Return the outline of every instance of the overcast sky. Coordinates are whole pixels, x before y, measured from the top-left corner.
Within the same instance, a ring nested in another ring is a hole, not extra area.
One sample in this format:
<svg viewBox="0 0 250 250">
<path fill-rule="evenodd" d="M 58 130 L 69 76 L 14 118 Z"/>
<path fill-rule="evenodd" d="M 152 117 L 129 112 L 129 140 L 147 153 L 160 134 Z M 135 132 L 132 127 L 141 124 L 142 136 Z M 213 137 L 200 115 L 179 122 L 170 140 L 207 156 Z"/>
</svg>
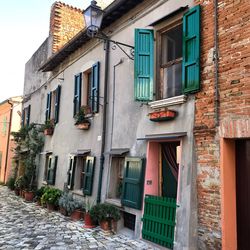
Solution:
<svg viewBox="0 0 250 250">
<path fill-rule="evenodd" d="M 8 98 L 13 96 L 22 95 L 24 79 L 24 70 L 25 64 L 46 38 L 49 33 L 49 27 L 50 9 L 55 0 L 0 0 L 0 49 L 1 53 L 0 60 L 0 102 L 1 102 Z M 89 4 L 91 0 L 62 0 L 61 2 L 83 9 L 85 9 Z"/>
</svg>

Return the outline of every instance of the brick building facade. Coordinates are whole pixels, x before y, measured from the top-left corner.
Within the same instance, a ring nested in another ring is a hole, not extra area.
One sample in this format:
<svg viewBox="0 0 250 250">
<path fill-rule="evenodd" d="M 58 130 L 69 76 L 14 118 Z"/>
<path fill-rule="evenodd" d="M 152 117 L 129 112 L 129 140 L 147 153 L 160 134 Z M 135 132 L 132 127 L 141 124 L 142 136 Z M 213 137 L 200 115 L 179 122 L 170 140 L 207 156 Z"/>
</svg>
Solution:
<svg viewBox="0 0 250 250">
<path fill-rule="evenodd" d="M 201 90 L 196 96 L 195 126 L 194 130 L 196 146 L 197 164 L 197 184 L 198 206 L 198 236 L 199 248 L 204 249 L 220 249 L 222 244 L 223 249 L 236 249 L 236 209 L 233 211 L 234 215 L 234 227 L 230 229 L 232 232 L 227 232 L 227 222 L 230 218 L 225 216 L 229 207 L 225 207 L 226 204 L 235 208 L 235 201 L 227 201 L 227 197 L 228 187 L 223 178 L 229 167 L 223 160 L 223 138 L 231 138 L 234 144 L 237 139 L 250 138 L 249 116 L 250 114 L 249 59 L 250 27 L 249 3 L 246 1 L 228 1 L 218 1 L 217 11 L 218 33 L 218 48 L 217 53 L 215 49 L 216 44 L 215 25 L 216 21 L 214 17 L 216 5 L 216 1 L 196 1 L 202 5 L 201 56 Z M 216 73 L 216 55 L 218 53 L 218 76 Z M 237 193 L 235 183 L 232 191 Z M 216 80 L 218 84 L 218 91 L 216 94 Z M 230 240 L 226 240 L 229 236 Z"/>
</svg>

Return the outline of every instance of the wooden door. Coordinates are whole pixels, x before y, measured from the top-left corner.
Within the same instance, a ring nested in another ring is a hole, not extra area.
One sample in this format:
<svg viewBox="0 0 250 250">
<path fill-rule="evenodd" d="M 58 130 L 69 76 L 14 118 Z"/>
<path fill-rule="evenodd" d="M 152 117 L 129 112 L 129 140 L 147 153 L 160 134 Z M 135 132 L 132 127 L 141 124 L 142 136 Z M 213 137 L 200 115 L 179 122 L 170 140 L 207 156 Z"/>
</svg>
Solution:
<svg viewBox="0 0 250 250">
<path fill-rule="evenodd" d="M 236 191 L 237 213 L 237 240 L 238 250 L 245 250 L 250 249 L 250 140 L 237 140 L 236 143 Z"/>
</svg>

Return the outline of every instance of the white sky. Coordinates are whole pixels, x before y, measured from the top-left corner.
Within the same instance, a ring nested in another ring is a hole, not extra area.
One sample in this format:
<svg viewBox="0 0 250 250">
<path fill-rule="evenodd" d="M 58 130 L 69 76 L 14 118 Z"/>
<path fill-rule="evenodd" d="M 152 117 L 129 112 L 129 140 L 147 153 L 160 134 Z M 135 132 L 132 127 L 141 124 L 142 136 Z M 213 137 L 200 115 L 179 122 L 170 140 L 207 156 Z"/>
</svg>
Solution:
<svg viewBox="0 0 250 250">
<path fill-rule="evenodd" d="M 0 103 L 6 99 L 13 96 L 22 95 L 24 80 L 24 72 L 25 64 L 46 38 L 49 33 L 49 29 L 50 9 L 55 0 L 1 0 L 0 3 Z M 90 4 L 90 0 L 61 0 L 65 3 L 79 8 L 84 9 Z"/>
</svg>

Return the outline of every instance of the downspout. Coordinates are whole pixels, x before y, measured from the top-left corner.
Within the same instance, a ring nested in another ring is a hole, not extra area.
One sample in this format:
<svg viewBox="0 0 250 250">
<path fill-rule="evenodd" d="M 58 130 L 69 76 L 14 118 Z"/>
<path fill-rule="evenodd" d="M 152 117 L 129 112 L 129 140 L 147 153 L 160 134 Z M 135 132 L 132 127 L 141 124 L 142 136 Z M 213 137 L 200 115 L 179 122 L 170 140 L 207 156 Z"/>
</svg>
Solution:
<svg viewBox="0 0 250 250">
<path fill-rule="evenodd" d="M 9 148 L 10 135 L 11 131 L 12 121 L 13 105 L 8 99 L 8 105 L 9 103 L 11 107 L 10 110 L 9 126 L 8 131 L 7 145 L 6 149 L 7 147 L 6 155 L 5 166 L 4 181 L 6 184 L 6 173 L 8 164 Z"/>
<path fill-rule="evenodd" d="M 103 100 L 104 100 L 103 108 L 103 112 L 102 131 L 102 140 L 101 149 L 100 166 L 99 175 L 98 188 L 97 199 L 97 203 L 100 203 L 101 199 L 102 178 L 103 174 L 104 164 L 105 158 L 104 154 L 106 138 L 106 126 L 107 106 L 107 98 L 108 78 L 109 67 L 110 51 L 110 43 L 107 39 L 106 41 L 106 45 L 105 50 L 106 50 L 105 57 L 105 64 L 104 83 L 104 96 Z"/>
<path fill-rule="evenodd" d="M 114 120 L 114 116 L 115 112 L 114 114 L 115 102 L 115 90 L 116 74 L 116 67 L 122 63 L 123 63 L 123 59 L 119 59 L 121 60 L 116 64 L 113 67 L 113 88 L 112 103 L 112 115 L 111 130 L 111 138 L 110 149 L 112 149 L 113 139 L 113 134 Z"/>
<path fill-rule="evenodd" d="M 219 48 L 218 33 L 218 0 L 215 0 L 214 3 L 214 40 L 215 44 L 214 53 L 214 66 L 215 70 L 214 74 L 215 84 L 215 125 L 216 127 L 219 126 L 219 85 L 218 87 L 219 81 L 219 63 L 218 52 Z"/>
</svg>

